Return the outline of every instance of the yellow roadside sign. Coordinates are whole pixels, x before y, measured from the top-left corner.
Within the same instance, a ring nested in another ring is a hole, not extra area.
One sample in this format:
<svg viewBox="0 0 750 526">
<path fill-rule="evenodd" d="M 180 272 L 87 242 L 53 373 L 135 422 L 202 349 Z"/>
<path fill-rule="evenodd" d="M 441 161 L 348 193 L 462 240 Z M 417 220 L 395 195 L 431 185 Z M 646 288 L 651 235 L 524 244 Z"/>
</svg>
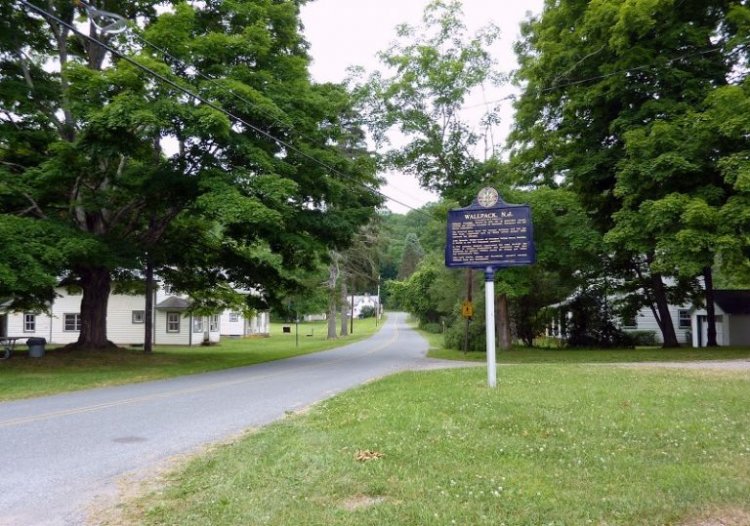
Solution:
<svg viewBox="0 0 750 526">
<path fill-rule="evenodd" d="M 474 310 L 472 302 L 468 300 L 465 300 L 462 304 L 462 316 L 465 318 L 472 318 L 474 313 Z"/>
</svg>

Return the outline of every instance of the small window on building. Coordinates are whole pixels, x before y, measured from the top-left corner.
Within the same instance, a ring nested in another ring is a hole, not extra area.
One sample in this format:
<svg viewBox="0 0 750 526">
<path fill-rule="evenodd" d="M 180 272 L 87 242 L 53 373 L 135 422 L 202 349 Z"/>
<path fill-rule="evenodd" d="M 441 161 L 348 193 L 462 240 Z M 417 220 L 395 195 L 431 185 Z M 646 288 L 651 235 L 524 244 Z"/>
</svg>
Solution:
<svg viewBox="0 0 750 526">
<path fill-rule="evenodd" d="M 141 310 L 136 310 L 132 311 L 132 323 L 135 324 L 140 324 L 145 323 L 145 311 Z"/>
<path fill-rule="evenodd" d="M 624 328 L 637 328 L 637 320 L 636 316 L 622 316 L 621 320 L 623 329 Z"/>
<path fill-rule="evenodd" d="M 201 317 L 197 317 L 193 319 L 193 332 L 196 333 L 202 333 L 203 331 L 203 318 Z"/>
<path fill-rule="evenodd" d="M 167 333 L 180 333 L 180 313 L 176 312 L 167 312 Z"/>
<path fill-rule="evenodd" d="M 36 314 L 26 313 L 24 315 L 24 327 L 23 332 L 36 332 Z"/>
<path fill-rule="evenodd" d="M 689 310 L 678 310 L 678 329 L 691 329 L 691 315 Z"/>
<path fill-rule="evenodd" d="M 235 312 L 230 312 L 229 315 L 229 322 L 238 322 L 239 320 L 239 313 Z"/>
<path fill-rule="evenodd" d="M 210 332 L 218 332 L 219 330 L 219 317 L 218 315 L 214 315 L 210 317 Z"/>
<path fill-rule="evenodd" d="M 64 316 L 64 323 L 63 327 L 65 332 L 76 332 L 81 330 L 81 319 L 79 313 L 65 313 Z"/>
</svg>

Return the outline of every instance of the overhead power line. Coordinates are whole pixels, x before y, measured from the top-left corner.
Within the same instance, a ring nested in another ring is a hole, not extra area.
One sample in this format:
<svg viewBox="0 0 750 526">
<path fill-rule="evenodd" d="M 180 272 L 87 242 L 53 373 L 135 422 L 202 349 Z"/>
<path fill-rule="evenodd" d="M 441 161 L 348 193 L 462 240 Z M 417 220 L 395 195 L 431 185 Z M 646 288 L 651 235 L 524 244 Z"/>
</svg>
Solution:
<svg viewBox="0 0 750 526">
<path fill-rule="evenodd" d="M 111 13 L 106 14 L 120 17 L 125 25 L 125 27 L 130 27 L 134 37 L 147 46 L 174 62 L 181 65 L 185 68 L 192 68 L 199 77 L 210 82 L 215 82 L 222 79 L 213 78 L 201 72 L 197 66 L 175 56 L 164 48 L 150 41 L 143 36 L 137 26 L 119 15 L 115 15 Z M 244 97 L 231 88 L 225 87 L 221 87 L 224 91 L 236 99 L 252 107 L 259 113 L 281 127 L 289 130 L 293 128 L 277 118 L 253 102 Z M 79 4 L 85 7 L 92 17 L 91 10 L 96 11 L 91 5 L 82 0 L 78 0 Z M 300 133 L 301 137 L 309 139 Z"/>
<path fill-rule="evenodd" d="M 134 66 L 140 70 L 209 107 L 224 114 L 236 122 L 242 124 L 262 136 L 320 166 L 344 179 L 351 180 L 366 190 L 392 202 L 414 211 L 424 212 L 372 188 L 367 187 L 360 182 L 355 180 L 352 176 L 337 169 L 264 130 L 248 122 L 241 117 L 223 108 L 219 105 L 196 93 L 186 88 L 133 59 L 106 43 L 92 36 L 87 34 L 48 11 L 25 0 L 18 0 L 22 4 L 40 15 L 49 19 L 91 42 L 100 46 L 114 55 Z"/>
</svg>

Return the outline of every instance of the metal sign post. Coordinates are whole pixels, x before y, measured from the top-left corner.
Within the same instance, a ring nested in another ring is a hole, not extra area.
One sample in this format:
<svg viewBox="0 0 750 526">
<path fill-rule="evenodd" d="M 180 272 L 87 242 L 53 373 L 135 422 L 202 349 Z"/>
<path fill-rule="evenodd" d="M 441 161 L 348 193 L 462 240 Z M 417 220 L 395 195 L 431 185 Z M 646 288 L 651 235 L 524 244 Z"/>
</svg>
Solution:
<svg viewBox="0 0 750 526">
<path fill-rule="evenodd" d="M 485 283 L 486 339 L 487 370 L 488 378 L 488 385 L 491 389 L 496 387 L 496 355 L 495 332 L 495 316 L 494 293 L 494 271 L 493 267 L 487 267 L 485 271 Z"/>
<path fill-rule="evenodd" d="M 448 217 L 445 262 L 449 268 L 485 268 L 485 301 L 487 345 L 488 384 L 493 389 L 496 385 L 496 371 L 494 277 L 496 269 L 534 264 L 536 258 L 530 206 L 504 203 L 494 188 L 487 187 L 480 190 L 475 201 L 468 207 L 448 211 Z"/>
</svg>

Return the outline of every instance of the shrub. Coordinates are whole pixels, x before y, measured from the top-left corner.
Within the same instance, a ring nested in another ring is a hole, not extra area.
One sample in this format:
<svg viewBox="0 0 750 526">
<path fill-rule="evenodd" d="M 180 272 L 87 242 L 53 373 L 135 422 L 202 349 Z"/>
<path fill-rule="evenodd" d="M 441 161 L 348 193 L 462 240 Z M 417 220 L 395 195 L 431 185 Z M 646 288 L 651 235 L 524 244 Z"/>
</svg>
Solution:
<svg viewBox="0 0 750 526">
<path fill-rule="evenodd" d="M 425 323 L 420 325 L 421 329 L 427 332 L 435 334 L 439 334 L 443 332 L 443 328 L 442 324 L 438 323 Z"/>
<path fill-rule="evenodd" d="M 372 306 L 363 306 L 360 311 L 359 316 L 359 318 L 370 318 L 375 316 L 376 314 L 376 307 Z"/>
<path fill-rule="evenodd" d="M 654 331 L 640 330 L 642 331 L 627 331 L 628 336 L 632 339 L 632 341 L 635 346 L 657 346 L 660 344 Z"/>
<path fill-rule="evenodd" d="M 571 314 L 568 324 L 567 344 L 573 347 L 599 347 L 610 348 L 633 347 L 635 340 L 631 336 L 620 329 L 615 325 L 612 312 L 608 307 L 606 297 L 600 290 L 589 290 L 578 295 L 568 306 Z"/>
<path fill-rule="evenodd" d="M 444 335 L 446 348 L 460 350 L 464 350 L 465 340 L 465 322 L 461 320 L 446 328 Z M 475 352 L 486 352 L 486 333 L 484 323 L 471 322 L 469 325 L 468 351 Z"/>
</svg>

